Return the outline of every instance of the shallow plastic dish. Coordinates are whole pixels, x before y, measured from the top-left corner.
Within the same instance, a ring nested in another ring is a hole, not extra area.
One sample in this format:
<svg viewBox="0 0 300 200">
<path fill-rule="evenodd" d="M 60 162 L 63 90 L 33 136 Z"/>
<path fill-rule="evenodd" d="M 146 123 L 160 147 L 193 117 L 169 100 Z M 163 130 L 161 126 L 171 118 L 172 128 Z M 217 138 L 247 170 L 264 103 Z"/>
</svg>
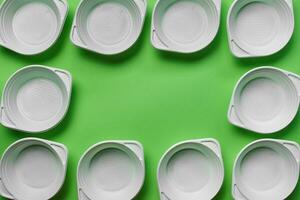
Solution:
<svg viewBox="0 0 300 200">
<path fill-rule="evenodd" d="M 34 138 L 27 138 L 18 141 L 9 146 L 3 155 L 0 165 L 0 194 L 7 198 L 17 200 L 25 200 L 29 199 L 34 200 L 46 200 L 51 198 L 59 191 L 63 184 L 65 179 L 68 153 L 67 149 L 64 145 L 50 141 Z"/>
<path fill-rule="evenodd" d="M 297 113 L 299 105 L 300 78 L 298 75 L 272 67 L 259 67 L 248 72 L 242 76 L 235 87 L 229 108 L 228 114 L 228 118 L 231 123 L 239 127 L 247 129 L 255 132 L 267 134 L 279 131 L 286 127 L 294 118 Z"/>
<path fill-rule="evenodd" d="M 31 132 L 33 133 L 46 131 L 58 124 L 62 119 L 67 111 L 69 104 L 71 92 L 72 78 L 69 72 L 60 69 L 37 65 L 33 65 L 31 66 L 25 67 L 19 70 L 10 77 L 5 86 L 3 91 L 0 114 L 0 122 L 3 126 L 14 129 L 26 132 Z"/>
<path fill-rule="evenodd" d="M 281 50 L 289 41 L 294 31 L 294 22 L 293 5 L 292 0 L 235 0 L 229 11 L 227 25 L 229 40 L 229 45 L 232 52 L 236 57 L 254 57 L 267 56 L 275 53 Z"/>
<path fill-rule="evenodd" d="M 66 0 L 5 0 L 2 4 L 0 10 L 0 45 L 18 53 L 25 55 L 35 55 L 44 52 L 54 44 L 58 38 L 62 30 L 68 11 L 68 6 Z"/>
<path fill-rule="evenodd" d="M 70 39 L 77 46 L 101 54 L 108 55 L 117 54 L 123 52 L 132 46 L 136 41 L 141 33 L 144 22 L 147 4 L 146 0 L 82 0 L 77 9 L 75 18 L 73 24 Z"/>
<path fill-rule="evenodd" d="M 143 148 L 141 144 L 135 141 L 106 141 L 95 145 L 88 149 L 81 158 L 79 162 L 78 169 L 77 179 L 79 200 L 97 200 L 101 199 L 118 200 L 128 200 L 134 198 L 140 190 L 143 184 L 145 175 L 144 157 Z"/>
<path fill-rule="evenodd" d="M 217 140 L 211 139 L 202 139 L 200 140 L 192 140 L 179 143 L 173 146 L 164 154 L 159 163 L 157 177 L 158 175 L 158 182 L 161 200 L 193 200 L 197 199 L 210 200 L 217 194 L 220 189 L 223 182 L 224 174 L 224 170 L 220 146 Z"/>
<path fill-rule="evenodd" d="M 221 0 L 158 0 L 155 6 L 152 19 L 151 42 L 154 47 L 161 50 L 185 53 L 190 53 L 198 51 L 209 45 L 215 37 L 218 31 L 220 20 L 220 16 Z"/>
<path fill-rule="evenodd" d="M 246 146 L 239 154 L 235 162 L 234 167 L 232 192 L 234 199 L 239 200 L 251 199 L 260 200 L 282 200 L 287 198 L 295 188 L 298 181 L 299 173 L 299 169 L 300 147 L 296 142 L 271 139 L 261 139 L 253 142 Z"/>
</svg>

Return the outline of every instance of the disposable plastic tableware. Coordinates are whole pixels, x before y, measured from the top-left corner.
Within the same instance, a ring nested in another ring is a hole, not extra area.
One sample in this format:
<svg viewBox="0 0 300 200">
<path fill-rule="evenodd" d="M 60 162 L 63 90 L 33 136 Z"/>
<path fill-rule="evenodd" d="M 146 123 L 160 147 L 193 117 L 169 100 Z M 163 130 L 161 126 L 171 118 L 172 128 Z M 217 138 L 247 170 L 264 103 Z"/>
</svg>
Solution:
<svg viewBox="0 0 300 200">
<path fill-rule="evenodd" d="M 219 26 L 220 20 L 221 0 L 158 0 L 155 6 L 152 19 L 151 42 L 154 47 L 161 50 L 185 53 L 190 53 L 198 51 L 209 45 L 216 36 Z"/>
<path fill-rule="evenodd" d="M 27 138 L 18 141 L 9 146 L 3 155 L 0 165 L 0 194 L 7 198 L 17 200 L 25 200 L 29 199 L 34 200 L 46 200 L 51 198 L 59 191 L 63 184 L 66 174 L 67 158 L 68 154 L 67 149 L 64 145 L 50 141 L 34 138 Z"/>
<path fill-rule="evenodd" d="M 292 0 L 262 0 L 258 1 L 254 0 L 235 0 L 229 11 L 227 25 L 229 40 L 229 45 L 233 54 L 238 57 L 257 57 L 270 55 L 275 53 L 282 49 L 289 41 L 294 31 L 294 17 Z"/>
<path fill-rule="evenodd" d="M 216 140 L 212 139 L 203 139 L 199 140 L 193 140 L 181 142 L 171 147 L 162 157 L 159 163 L 157 174 L 161 200 L 192 200 L 197 199 L 210 200 L 217 194 L 223 182 L 224 174 L 224 170 L 220 146 Z"/>
<path fill-rule="evenodd" d="M 286 127 L 294 118 L 297 113 L 299 105 L 300 83 L 300 78 L 298 75 L 273 67 L 259 67 L 248 72 L 240 78 L 234 90 L 228 112 L 228 118 L 231 123 L 239 127 L 247 129 L 255 132 L 267 134 L 279 131 Z"/>
<path fill-rule="evenodd" d="M 71 92 L 72 80 L 70 73 L 64 70 L 37 65 L 34 65 L 26 67 L 19 70 L 10 77 L 5 86 L 3 91 L 0 114 L 0 122 L 3 126 L 14 129 L 27 132 L 40 132 L 48 130 L 58 124 L 62 119 L 67 111 L 69 104 Z"/>
<path fill-rule="evenodd" d="M 79 200 L 96 200 L 100 199 L 121 200 L 126 200 L 133 199 L 140 190 L 143 184 L 145 175 L 144 156 L 142 145 L 135 141 L 106 141 L 94 145 L 86 151 L 79 161 L 77 179 Z"/>
<path fill-rule="evenodd" d="M 137 40 L 142 30 L 146 11 L 147 2 L 144 0 L 82 0 L 77 9 L 75 18 L 73 24 L 70 38 L 75 45 L 82 48 L 102 54 L 109 55 L 121 53 L 131 47 Z"/>
<path fill-rule="evenodd" d="M 246 146 L 239 154 L 235 162 L 234 166 L 233 179 L 232 192 L 234 199 L 239 200 L 249 199 L 262 200 L 282 200 L 287 198 L 295 188 L 298 181 L 299 173 L 299 168 L 300 148 L 297 143 L 290 141 L 270 139 L 261 139 L 253 142 Z"/>
<path fill-rule="evenodd" d="M 0 45 L 18 53 L 26 55 L 35 55 L 43 52 L 52 46 L 58 38 L 62 30 L 68 11 L 68 6 L 66 0 L 4 0 L 0 8 Z"/>
</svg>

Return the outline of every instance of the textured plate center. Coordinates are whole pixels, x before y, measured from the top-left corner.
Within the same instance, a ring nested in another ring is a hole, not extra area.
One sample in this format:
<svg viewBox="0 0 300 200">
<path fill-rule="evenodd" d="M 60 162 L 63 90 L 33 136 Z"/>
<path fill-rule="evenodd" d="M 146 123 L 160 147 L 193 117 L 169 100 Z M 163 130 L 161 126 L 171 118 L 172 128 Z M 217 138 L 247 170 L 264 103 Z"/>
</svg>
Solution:
<svg viewBox="0 0 300 200">
<path fill-rule="evenodd" d="M 52 9 L 45 4 L 41 3 L 34 2 L 25 5 L 18 10 L 14 16 L 13 21 L 13 31 L 17 39 L 22 42 L 29 45 L 39 45 L 50 40 L 55 34 L 57 30 L 57 19 L 55 14 Z"/>
<path fill-rule="evenodd" d="M 180 151 L 173 156 L 170 160 L 167 166 L 167 174 L 169 181 L 173 186 L 177 187 L 181 190 L 187 192 L 194 192 L 199 190 L 203 187 L 209 182 L 210 178 L 211 168 L 212 168 L 211 164 L 206 156 L 200 152 L 196 150 L 190 149 Z"/>
<path fill-rule="evenodd" d="M 284 167 L 284 159 L 282 159 L 278 153 L 273 150 L 269 148 L 261 147 L 262 148 L 257 148 L 251 151 L 245 156 L 241 165 L 241 179 L 243 183 L 252 188 L 256 190 L 265 191 L 263 190 L 268 190 L 274 187 L 281 181 L 282 175 L 282 171 Z"/>
<path fill-rule="evenodd" d="M 278 115 L 284 106 L 285 102 L 285 93 L 283 88 L 278 84 L 272 80 L 267 78 L 256 78 L 248 83 L 244 88 L 241 94 L 241 102 L 240 104 L 243 115 L 248 118 L 259 121 L 266 121 L 271 120 Z"/>
<path fill-rule="evenodd" d="M 129 185 L 132 180 L 134 173 L 134 168 L 135 170 L 134 164 L 129 156 L 124 152 L 120 150 L 116 149 L 108 149 L 100 152 L 94 156 L 90 164 L 90 171 L 89 178 L 93 184 L 97 187 L 107 191 L 118 191 L 124 188 Z"/>
<path fill-rule="evenodd" d="M 48 149 L 42 146 L 30 146 L 22 151 L 18 156 L 14 167 L 19 181 L 31 187 L 36 188 L 44 188 L 50 186 L 56 179 L 59 174 L 60 170 L 59 168 L 58 161 L 53 153 Z"/>
<path fill-rule="evenodd" d="M 202 6 L 197 3 L 189 1 L 181 1 L 170 6 L 167 10 L 163 18 L 162 23 L 162 29 L 165 34 L 172 40 L 176 42 L 184 44 L 193 42 L 199 39 L 203 33 L 207 30 L 208 24 L 207 14 L 206 13 Z"/>
<path fill-rule="evenodd" d="M 249 45 L 258 46 L 264 46 L 272 42 L 277 35 L 279 30 L 280 20 L 278 13 L 274 7 L 260 2 L 254 2 L 247 5 L 241 9 L 237 17 L 236 22 L 236 34 L 239 39 Z"/>
<path fill-rule="evenodd" d="M 132 28 L 132 19 L 130 14 L 126 7 L 122 5 L 117 3 L 110 2 L 101 4 L 94 8 L 90 15 L 89 14 L 87 25 L 87 29 L 91 37 L 97 42 L 106 45 L 113 45 L 118 43 L 126 39 L 130 32 Z"/>
<path fill-rule="evenodd" d="M 17 103 L 18 107 L 22 114 L 29 119 L 36 121 L 41 121 L 48 120 L 57 114 L 60 110 L 62 106 L 63 98 L 61 91 L 56 84 L 49 80 L 40 78 L 36 78 L 26 82 L 20 89 L 17 96 Z"/>
</svg>

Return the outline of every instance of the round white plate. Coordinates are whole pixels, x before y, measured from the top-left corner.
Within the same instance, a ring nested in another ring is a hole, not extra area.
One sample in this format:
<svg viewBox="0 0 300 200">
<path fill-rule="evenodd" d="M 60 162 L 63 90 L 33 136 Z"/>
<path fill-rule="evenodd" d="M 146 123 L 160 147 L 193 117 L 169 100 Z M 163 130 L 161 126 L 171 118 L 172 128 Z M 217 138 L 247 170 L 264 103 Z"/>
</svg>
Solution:
<svg viewBox="0 0 300 200">
<path fill-rule="evenodd" d="M 219 27 L 221 1 L 217 0 L 158 0 L 153 11 L 151 40 L 154 47 L 162 50 L 186 53 L 190 53 L 198 51 L 204 48 L 210 44 L 216 35 Z"/>
<path fill-rule="evenodd" d="M 246 73 L 238 82 L 234 90 L 231 103 L 229 108 L 228 117 L 230 122 L 240 127 L 260 133 L 271 133 L 279 131 L 287 126 L 294 118 L 297 113 L 299 105 L 299 97 L 296 85 L 293 80 L 298 78 L 298 85 L 300 79 L 298 76 L 288 72 L 271 67 L 260 67 Z"/>
<path fill-rule="evenodd" d="M 288 0 L 258 0 L 260 1 L 252 0 L 235 0 L 229 11 L 227 24 L 230 47 L 233 54 L 238 57 L 254 57 L 271 55 L 282 49 L 289 41 L 294 31 L 294 18 L 292 1 Z"/>
<path fill-rule="evenodd" d="M 71 76 L 69 72 L 63 70 L 41 66 L 28 66 L 19 70 L 10 77 L 5 86 L 2 98 L 2 105 L 0 115 L 0 121 L 4 126 L 27 132 L 40 132 L 45 131 L 53 127 L 59 123 L 65 115 L 69 105 L 71 88 Z"/>
<path fill-rule="evenodd" d="M 44 200 L 52 198 L 60 189 L 62 186 L 65 178 L 67 158 L 67 150 L 64 145 L 44 140 L 33 138 L 26 138 L 18 141 L 8 147 L 3 156 L 1 161 L 0 168 L 1 185 L 3 186 L 0 193 L 4 196 L 11 199 L 19 199 Z"/>
<path fill-rule="evenodd" d="M 89 200 L 108 199 L 112 200 L 129 199 L 133 199 L 140 190 L 143 184 L 145 175 L 143 149 L 140 143 L 133 141 L 108 141 L 106 142 L 98 143 L 87 150 L 81 158 L 79 162 L 77 175 L 78 181 L 79 200 Z"/>
<path fill-rule="evenodd" d="M 211 139 L 204 139 L 202 140 L 195 140 L 182 142 L 177 144 L 172 147 L 164 154 L 159 163 L 158 172 L 158 181 L 161 198 L 161 200 L 179 200 L 212 199 L 219 191 L 223 182 L 224 174 L 224 170 L 220 147 L 219 143 L 215 140 Z"/>
<path fill-rule="evenodd" d="M 102 54 L 108 55 L 121 53 L 131 47 L 137 40 L 142 30 L 146 9 L 146 1 L 140 0 L 82 0 L 77 10 L 75 20 L 74 18 L 73 27 L 71 33 L 71 41 L 77 46 Z"/>
<path fill-rule="evenodd" d="M 0 9 L 0 18 L 1 22 L 0 29 L 0 45 L 1 45 L 18 53 L 26 55 L 31 55 L 38 54 L 46 50 L 52 46 L 60 35 L 67 14 L 68 8 L 67 2 L 64 0 L 5 0 Z"/>
<path fill-rule="evenodd" d="M 233 195 L 235 199 L 244 199 L 267 200 L 282 200 L 287 198 L 293 191 L 298 181 L 299 173 L 299 154 L 300 152 L 298 144 L 294 142 L 269 139 L 265 139 L 261 140 L 258 140 L 246 146 L 239 154 L 235 162 L 233 177 Z"/>
</svg>

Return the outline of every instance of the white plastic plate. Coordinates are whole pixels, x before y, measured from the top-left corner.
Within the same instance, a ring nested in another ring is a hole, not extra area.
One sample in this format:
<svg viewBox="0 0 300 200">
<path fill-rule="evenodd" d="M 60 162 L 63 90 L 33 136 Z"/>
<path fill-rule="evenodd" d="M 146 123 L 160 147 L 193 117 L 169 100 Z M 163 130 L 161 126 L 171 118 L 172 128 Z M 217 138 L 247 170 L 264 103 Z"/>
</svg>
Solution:
<svg viewBox="0 0 300 200">
<path fill-rule="evenodd" d="M 219 191 L 223 182 L 224 174 L 224 170 L 220 146 L 216 140 L 212 139 L 203 139 L 199 140 L 192 140 L 179 143 L 173 146 L 164 154 L 159 163 L 158 170 L 158 182 L 160 193 L 160 200 L 193 200 L 197 199 L 206 200 L 211 200 Z"/>
<path fill-rule="evenodd" d="M 48 130 L 58 124 L 62 119 L 67 111 L 69 104 L 71 92 L 72 77 L 69 72 L 59 69 L 36 65 L 25 67 L 19 70 L 10 77 L 5 86 L 3 91 L 0 114 L 0 121 L 3 126 L 14 129 L 26 132 L 42 132 Z"/>
<path fill-rule="evenodd" d="M 129 200 L 134 198 L 140 190 L 143 184 L 145 175 L 144 157 L 143 148 L 141 144 L 135 141 L 106 141 L 95 145 L 88 149 L 81 158 L 79 162 L 77 178 L 79 200 L 97 200 L 101 199 L 118 200 Z"/>
<path fill-rule="evenodd" d="M 287 198 L 295 188 L 298 181 L 299 173 L 299 168 L 300 148 L 297 143 L 290 141 L 267 139 L 258 140 L 247 145 L 239 154 L 234 165 L 233 180 L 232 193 L 235 200 L 248 200 L 252 199 L 259 200 L 282 200 Z"/>
<path fill-rule="evenodd" d="M 257 57 L 271 55 L 281 50 L 289 41 L 294 31 L 294 22 L 293 5 L 292 0 L 235 0 L 229 11 L 227 25 L 229 40 L 229 45 L 232 52 L 236 57 Z"/>
<path fill-rule="evenodd" d="M 152 21 L 151 42 L 154 47 L 161 50 L 185 53 L 190 53 L 198 51 L 209 45 L 215 37 L 219 28 L 220 16 L 221 0 L 158 0 L 154 8 Z"/>
<path fill-rule="evenodd" d="M 3 156 L 0 165 L 0 194 L 7 198 L 17 200 L 46 200 L 51 198 L 59 191 L 63 184 L 65 179 L 68 152 L 64 145 L 50 141 L 34 138 L 27 138 L 18 141 L 8 147 Z"/>
<path fill-rule="evenodd" d="M 18 53 L 26 55 L 34 55 L 43 52 L 52 46 L 58 38 L 62 30 L 68 11 L 68 6 L 66 0 L 4 0 L 0 9 L 0 45 Z"/>
<path fill-rule="evenodd" d="M 132 46 L 138 38 L 142 30 L 146 11 L 147 4 L 146 0 L 82 0 L 77 9 L 71 32 L 71 40 L 76 46 L 105 55 L 117 54 L 123 52 Z"/>
<path fill-rule="evenodd" d="M 252 70 L 243 75 L 235 87 L 229 108 L 228 114 L 228 118 L 231 123 L 239 127 L 247 129 L 255 132 L 267 134 L 279 131 L 286 127 L 294 118 L 297 113 L 299 105 L 300 78 L 298 75 L 272 67 L 260 67 Z"/>
</svg>

